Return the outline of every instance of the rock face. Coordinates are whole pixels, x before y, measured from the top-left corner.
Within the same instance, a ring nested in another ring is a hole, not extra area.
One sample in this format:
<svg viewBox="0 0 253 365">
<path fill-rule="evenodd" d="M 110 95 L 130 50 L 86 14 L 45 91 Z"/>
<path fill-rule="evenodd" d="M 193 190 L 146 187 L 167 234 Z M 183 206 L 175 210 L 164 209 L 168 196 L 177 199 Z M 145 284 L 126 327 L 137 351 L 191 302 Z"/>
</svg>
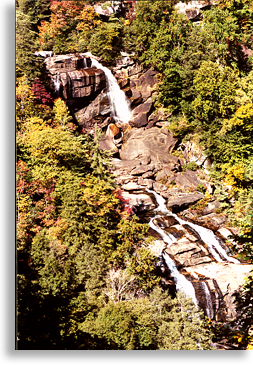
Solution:
<svg viewBox="0 0 253 365">
<path fill-rule="evenodd" d="M 199 16 L 201 10 L 209 7 L 215 4 L 215 1 L 205 0 L 199 1 L 190 1 L 186 4 L 182 2 L 179 2 L 175 7 L 179 13 L 184 13 L 189 20 L 191 20 L 195 21 L 200 19 Z"/>
<path fill-rule="evenodd" d="M 91 96 L 100 91 L 106 87 L 106 80 L 104 72 L 102 70 L 90 67 L 91 63 L 90 59 L 80 55 L 68 54 L 70 55 L 58 55 L 51 57 L 45 59 L 46 66 L 51 74 L 55 84 L 55 86 L 60 96 L 71 105 L 77 104 L 78 99 Z"/>
<path fill-rule="evenodd" d="M 206 282 L 211 295 L 214 313 L 217 320 L 227 320 L 235 318 L 236 313 L 233 295 L 243 283 L 245 278 L 253 268 L 253 265 L 249 265 L 213 262 L 212 263 L 189 267 L 185 268 L 185 272 L 186 272 L 196 279 L 200 278 Z M 196 283 L 196 291 L 200 289 Z"/>
<path fill-rule="evenodd" d="M 173 208 L 174 213 L 175 212 L 188 208 L 190 205 L 195 203 L 201 199 L 203 199 L 205 195 L 201 193 L 191 193 L 187 194 L 182 194 L 178 196 L 168 198 L 166 205 L 168 209 Z"/>
<path fill-rule="evenodd" d="M 150 156 L 152 162 L 169 163 L 173 159 L 170 154 L 172 151 L 178 139 L 173 138 L 172 134 L 166 135 L 160 132 L 159 128 L 155 127 L 147 130 L 142 130 L 134 129 L 130 130 L 128 135 L 126 136 L 127 140 L 123 144 L 122 148 L 120 152 L 120 156 L 122 160 L 132 160 L 141 156 Z"/>
<path fill-rule="evenodd" d="M 148 211 L 150 211 L 156 208 L 156 204 L 153 202 L 152 198 L 148 195 L 143 193 L 131 194 L 127 192 L 122 192 L 122 196 L 125 200 L 129 202 L 129 204 L 130 208 L 135 212 L 133 213 L 138 213 Z"/>
</svg>

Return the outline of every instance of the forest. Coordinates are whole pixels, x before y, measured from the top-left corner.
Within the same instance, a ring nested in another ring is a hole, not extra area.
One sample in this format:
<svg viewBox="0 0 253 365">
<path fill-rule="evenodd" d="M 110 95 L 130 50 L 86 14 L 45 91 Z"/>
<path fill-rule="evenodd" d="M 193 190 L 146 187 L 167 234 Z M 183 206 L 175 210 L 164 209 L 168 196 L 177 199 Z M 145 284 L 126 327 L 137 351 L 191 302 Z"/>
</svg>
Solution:
<svg viewBox="0 0 253 365">
<path fill-rule="evenodd" d="M 34 54 L 38 51 L 51 51 L 56 55 L 78 54 L 88 52 L 100 58 L 106 67 L 111 68 L 124 51 L 145 68 L 156 71 L 159 78 L 159 89 L 153 101 L 156 110 L 162 107 L 167 113 L 168 131 L 182 141 L 194 140 L 205 152 L 212 162 L 209 176 L 215 188 L 215 197 L 219 202 L 219 213 L 227 217 L 230 225 L 236 228 L 231 249 L 237 258 L 248 264 L 253 264 L 253 61 L 253 4 L 251 0 L 218 0 L 201 13 L 199 21 L 195 23 L 176 10 L 177 0 L 143 1 L 106 1 L 16 0 L 16 271 L 17 329 L 16 350 L 216 350 L 215 344 L 225 338 L 233 350 L 253 350 L 253 295 L 252 290 L 253 272 L 246 278 L 235 297 L 237 316 L 230 321 L 211 319 L 187 297 L 165 285 L 159 272 L 159 260 L 148 248 L 155 241 L 149 234 L 149 225 L 140 221 L 124 197 L 111 171 L 111 153 L 99 148 L 100 130 L 91 135 L 80 128 L 69 106 L 51 87 L 50 78 L 43 59 Z M 122 11 L 105 17 L 94 10 L 97 3 L 104 9 L 116 3 Z"/>
</svg>

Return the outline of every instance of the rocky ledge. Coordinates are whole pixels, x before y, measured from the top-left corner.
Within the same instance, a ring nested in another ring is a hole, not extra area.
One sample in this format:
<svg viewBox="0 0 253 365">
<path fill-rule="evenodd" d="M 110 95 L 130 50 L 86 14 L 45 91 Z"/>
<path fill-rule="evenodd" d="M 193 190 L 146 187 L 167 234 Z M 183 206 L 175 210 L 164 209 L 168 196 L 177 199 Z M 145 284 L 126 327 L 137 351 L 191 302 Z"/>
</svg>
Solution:
<svg viewBox="0 0 253 365">
<path fill-rule="evenodd" d="M 104 72 L 101 70 L 91 66 L 91 59 L 84 54 L 70 54 L 66 55 L 57 55 L 45 58 L 46 67 L 50 73 L 53 84 L 52 86 L 57 94 L 64 99 L 72 110 L 84 104 L 95 96 L 97 93 L 102 91 L 106 86 L 106 78 Z"/>
</svg>

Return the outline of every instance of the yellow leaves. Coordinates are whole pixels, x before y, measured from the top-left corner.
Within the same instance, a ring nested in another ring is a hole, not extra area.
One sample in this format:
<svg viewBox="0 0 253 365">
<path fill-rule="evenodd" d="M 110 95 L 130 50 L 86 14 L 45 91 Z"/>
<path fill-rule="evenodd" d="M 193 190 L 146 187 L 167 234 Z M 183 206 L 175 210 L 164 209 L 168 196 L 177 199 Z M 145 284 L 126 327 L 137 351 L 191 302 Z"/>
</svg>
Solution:
<svg viewBox="0 0 253 365">
<path fill-rule="evenodd" d="M 253 128 L 253 104 L 251 103 L 246 104 L 248 105 L 242 105 L 236 112 L 233 118 L 231 119 L 230 120 L 229 124 L 231 128 L 234 126 L 243 126 L 244 129 L 248 130 L 252 130 Z"/>
<path fill-rule="evenodd" d="M 88 30 L 92 30 L 94 27 L 99 25 L 102 24 L 102 21 L 98 19 L 94 9 L 92 6 L 85 6 L 83 10 L 81 12 L 75 19 L 79 21 L 80 21 L 77 26 L 76 29 L 80 31 L 87 32 Z"/>
<path fill-rule="evenodd" d="M 90 208 L 86 215 L 93 216 L 102 216 L 108 213 L 113 210 L 118 203 L 118 199 L 113 195 L 107 191 L 107 186 L 103 180 L 99 181 L 99 180 L 95 178 L 90 179 L 86 181 L 87 185 L 83 190 L 82 200 L 87 204 L 87 206 Z"/>
<path fill-rule="evenodd" d="M 16 88 L 16 97 L 21 99 L 22 100 L 29 99 L 33 99 L 33 97 L 34 97 L 30 87 L 27 82 L 27 78 L 26 75 L 23 76 L 17 79 L 18 83 L 18 85 Z"/>
<path fill-rule="evenodd" d="M 220 135 L 224 135 L 229 131 L 230 131 L 234 128 L 239 127 L 241 131 L 242 130 L 249 132 L 253 131 L 253 103 L 249 103 L 245 105 L 241 105 L 236 111 L 234 115 L 231 119 L 224 119 L 222 128 L 219 133 Z"/>
<path fill-rule="evenodd" d="M 59 98 L 55 100 L 54 104 L 53 111 L 55 115 L 55 119 L 56 123 L 62 126 L 65 126 L 70 119 L 71 119 L 69 111 L 67 106 L 65 102 L 60 98 Z"/>
<path fill-rule="evenodd" d="M 233 187 L 234 191 L 238 191 L 241 186 L 241 183 L 244 179 L 245 169 L 243 165 L 237 164 L 239 165 L 234 165 L 232 166 L 228 164 L 224 164 L 222 167 L 223 172 L 225 172 L 225 176 L 224 181 L 225 185 L 232 186 L 232 189 Z"/>
</svg>

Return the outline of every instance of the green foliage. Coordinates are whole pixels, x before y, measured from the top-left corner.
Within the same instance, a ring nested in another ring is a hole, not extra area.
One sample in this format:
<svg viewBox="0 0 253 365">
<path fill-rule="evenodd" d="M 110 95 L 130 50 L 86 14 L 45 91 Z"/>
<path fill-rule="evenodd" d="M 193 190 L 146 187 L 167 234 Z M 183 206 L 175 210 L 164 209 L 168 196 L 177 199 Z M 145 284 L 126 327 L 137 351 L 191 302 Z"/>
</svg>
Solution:
<svg viewBox="0 0 253 365">
<path fill-rule="evenodd" d="M 189 163 L 182 166 L 182 170 L 185 171 L 188 169 L 188 170 L 195 171 L 199 169 L 199 167 L 196 162 L 192 161 L 193 162 L 189 162 Z"/>
<path fill-rule="evenodd" d="M 97 317 L 89 319 L 82 324 L 82 328 L 93 336 L 95 335 L 106 340 L 112 349 L 130 350 L 137 349 L 183 350 L 211 350 L 209 332 L 199 327 L 202 323 L 201 314 L 190 300 L 180 295 L 176 299 L 171 299 L 167 292 L 162 292 L 160 288 L 155 288 L 148 298 L 116 303 L 109 303 L 99 311 Z"/>
<path fill-rule="evenodd" d="M 202 193 L 205 193 L 206 191 L 206 189 L 204 185 L 202 184 L 198 184 L 196 190 Z"/>
<path fill-rule="evenodd" d="M 103 23 L 96 28 L 96 30 L 92 36 L 88 47 L 91 53 L 104 59 L 104 61 L 109 62 L 113 60 L 119 56 L 122 48 L 122 39 L 121 32 L 122 26 L 118 20 L 114 18 L 111 18 L 108 23 Z"/>
</svg>

